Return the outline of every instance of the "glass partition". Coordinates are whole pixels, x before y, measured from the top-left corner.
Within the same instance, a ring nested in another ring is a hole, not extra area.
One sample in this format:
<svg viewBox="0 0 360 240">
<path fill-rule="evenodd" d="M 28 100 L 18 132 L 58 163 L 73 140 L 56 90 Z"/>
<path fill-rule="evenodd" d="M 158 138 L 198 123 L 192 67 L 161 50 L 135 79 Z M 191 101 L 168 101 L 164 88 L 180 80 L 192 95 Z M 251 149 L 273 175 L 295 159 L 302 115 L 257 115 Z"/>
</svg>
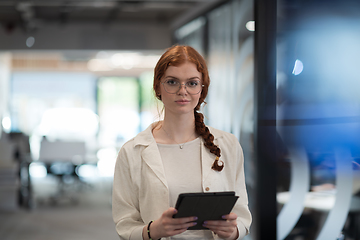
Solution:
<svg viewBox="0 0 360 240">
<path fill-rule="evenodd" d="M 360 170 L 359 166 L 360 152 L 360 98 L 358 92 L 360 83 L 357 71 L 357 59 L 360 54 L 360 3 L 353 1 L 303 1 L 286 1 L 278 0 L 277 71 L 277 131 L 279 135 L 278 148 L 278 170 L 277 201 L 279 205 L 279 214 L 277 220 L 277 239 L 317 239 L 321 240 L 336 239 L 360 239 L 359 230 L 360 196 Z"/>
</svg>

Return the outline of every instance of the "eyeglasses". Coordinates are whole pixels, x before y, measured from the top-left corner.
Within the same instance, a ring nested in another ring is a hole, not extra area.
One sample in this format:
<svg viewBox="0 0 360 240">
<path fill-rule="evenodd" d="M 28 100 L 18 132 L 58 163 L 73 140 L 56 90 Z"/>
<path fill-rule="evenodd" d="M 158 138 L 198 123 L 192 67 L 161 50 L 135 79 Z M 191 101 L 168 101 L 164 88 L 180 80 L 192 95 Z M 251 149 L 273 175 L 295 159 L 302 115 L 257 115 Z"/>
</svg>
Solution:
<svg viewBox="0 0 360 240">
<path fill-rule="evenodd" d="M 188 81 L 185 83 L 183 84 L 179 82 L 181 81 L 175 80 L 167 80 L 163 82 L 160 82 L 163 84 L 165 91 L 171 94 L 175 94 L 176 93 L 180 90 L 182 85 L 185 85 L 185 88 L 189 94 L 194 95 L 198 94 L 202 89 L 203 86 L 204 88 L 204 85 L 201 85 L 201 82 L 197 80 L 192 80 Z"/>
</svg>

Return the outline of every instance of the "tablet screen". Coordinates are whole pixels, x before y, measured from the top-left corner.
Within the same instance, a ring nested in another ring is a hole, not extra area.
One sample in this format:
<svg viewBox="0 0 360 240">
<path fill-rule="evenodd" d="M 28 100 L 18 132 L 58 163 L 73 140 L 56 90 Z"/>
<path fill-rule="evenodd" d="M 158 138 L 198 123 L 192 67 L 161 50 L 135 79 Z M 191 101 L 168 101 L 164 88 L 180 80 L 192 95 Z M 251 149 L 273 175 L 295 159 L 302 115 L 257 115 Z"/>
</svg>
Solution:
<svg viewBox="0 0 360 240">
<path fill-rule="evenodd" d="M 197 225 L 189 228 L 191 230 L 208 229 L 204 227 L 203 228 L 202 223 L 207 220 L 223 220 L 222 216 L 230 213 L 238 198 L 238 196 L 235 196 L 235 192 L 229 191 L 224 192 L 200 193 L 183 193 L 179 195 L 175 208 L 178 210 L 178 213 L 174 215 L 174 218 L 187 217 L 194 216 L 198 217 Z"/>
</svg>

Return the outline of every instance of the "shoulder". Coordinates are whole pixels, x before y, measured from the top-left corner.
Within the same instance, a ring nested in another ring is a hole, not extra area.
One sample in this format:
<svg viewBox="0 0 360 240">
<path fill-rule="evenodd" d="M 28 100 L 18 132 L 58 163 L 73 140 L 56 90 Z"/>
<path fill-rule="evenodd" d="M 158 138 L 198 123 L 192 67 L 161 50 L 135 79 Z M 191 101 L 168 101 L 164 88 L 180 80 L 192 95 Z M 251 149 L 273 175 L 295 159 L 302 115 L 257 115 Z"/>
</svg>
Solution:
<svg viewBox="0 0 360 240">
<path fill-rule="evenodd" d="M 122 167 L 127 166 L 131 168 L 133 168 L 131 166 L 137 165 L 140 158 L 141 152 L 141 148 L 135 143 L 137 142 L 136 139 L 138 136 L 138 135 L 124 143 L 121 148 L 118 154 L 117 159 L 117 164 L 121 165 Z"/>
<path fill-rule="evenodd" d="M 154 138 L 152 133 L 152 129 L 156 126 L 156 123 L 152 123 L 148 128 L 139 133 L 134 137 L 123 144 L 119 152 L 119 156 L 122 157 L 138 157 L 143 151 L 145 149 L 151 145 L 157 144 Z"/>
<path fill-rule="evenodd" d="M 135 148 L 137 146 L 147 146 L 151 144 L 155 140 L 152 134 L 153 124 L 147 128 L 139 133 L 134 137 L 123 144 L 122 149 L 128 150 L 131 149 Z"/>
<path fill-rule="evenodd" d="M 217 129 L 209 126 L 206 126 L 210 129 L 209 130 L 213 135 L 215 139 L 216 140 L 221 138 L 227 141 L 236 142 L 238 142 L 238 140 L 235 136 L 234 134 Z"/>
<path fill-rule="evenodd" d="M 226 164 L 230 164 L 231 168 L 229 168 L 234 170 L 237 169 L 242 166 L 244 160 L 243 157 L 243 153 L 242 148 L 239 141 L 234 134 L 217 129 L 212 127 L 208 127 L 210 131 L 214 136 L 214 143 L 221 149 L 221 153 L 222 159 Z"/>
<path fill-rule="evenodd" d="M 129 140 L 123 144 L 120 150 L 120 152 L 123 151 L 128 151 L 134 148 L 135 137 Z"/>
<path fill-rule="evenodd" d="M 227 132 L 211 127 L 207 126 L 212 134 L 213 134 L 214 138 L 214 143 L 219 146 L 223 154 L 229 153 L 230 154 L 238 155 L 242 155 L 242 148 L 239 141 L 234 134 Z"/>
</svg>

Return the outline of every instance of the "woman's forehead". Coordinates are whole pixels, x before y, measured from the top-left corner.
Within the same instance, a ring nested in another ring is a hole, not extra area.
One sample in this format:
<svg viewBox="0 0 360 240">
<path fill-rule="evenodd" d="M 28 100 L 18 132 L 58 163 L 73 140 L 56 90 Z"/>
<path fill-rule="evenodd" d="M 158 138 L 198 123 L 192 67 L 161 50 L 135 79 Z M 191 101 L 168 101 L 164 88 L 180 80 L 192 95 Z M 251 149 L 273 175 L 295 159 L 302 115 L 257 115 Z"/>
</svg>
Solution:
<svg viewBox="0 0 360 240">
<path fill-rule="evenodd" d="M 193 63 L 189 62 L 185 62 L 185 63 L 175 66 L 169 66 L 165 72 L 164 77 L 168 76 L 181 77 L 197 77 L 201 78 L 202 74 L 202 73 L 197 70 L 197 66 Z"/>
</svg>

